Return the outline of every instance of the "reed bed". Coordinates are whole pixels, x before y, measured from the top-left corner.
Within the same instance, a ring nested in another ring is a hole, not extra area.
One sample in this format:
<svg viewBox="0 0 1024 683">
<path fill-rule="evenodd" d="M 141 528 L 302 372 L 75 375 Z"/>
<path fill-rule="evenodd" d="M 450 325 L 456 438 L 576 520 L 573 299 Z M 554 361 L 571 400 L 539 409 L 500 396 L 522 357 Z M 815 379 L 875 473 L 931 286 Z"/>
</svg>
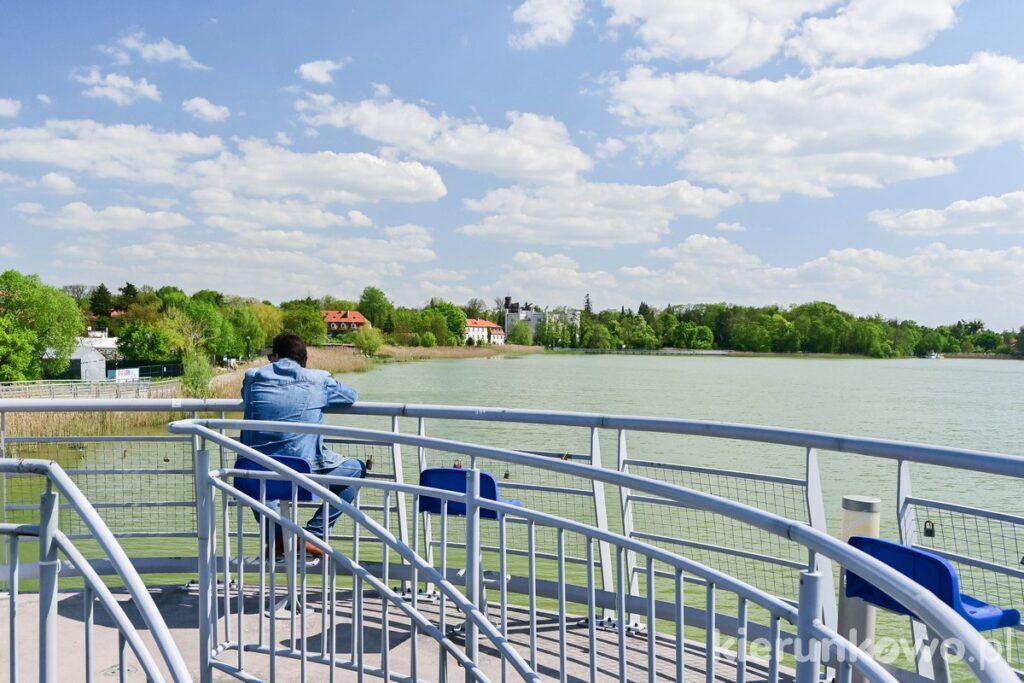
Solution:
<svg viewBox="0 0 1024 683">
<path fill-rule="evenodd" d="M 11 436 L 51 435 L 56 436 L 84 436 L 129 434 L 149 430 L 155 430 L 173 420 L 189 417 L 191 413 L 103 412 L 82 413 L 7 413 L 6 418 L 6 435 Z M 352 347 L 309 347 L 308 367 L 322 369 L 334 374 L 369 371 L 379 362 L 405 362 L 430 359 L 449 359 L 480 358 L 543 352 L 542 347 L 506 345 L 478 347 L 413 347 L 383 346 L 375 359 L 367 357 Z M 218 398 L 240 398 L 245 369 L 266 364 L 266 359 L 258 359 L 229 372 L 218 374 L 210 381 L 211 396 Z M 149 395 L 153 398 L 171 398 L 183 396 L 180 384 L 154 388 Z"/>
<path fill-rule="evenodd" d="M 535 353 L 540 353 L 544 351 L 543 347 L 515 345 L 499 345 L 475 347 L 470 346 L 450 347 L 421 347 L 383 346 L 377 355 L 393 361 L 405 361 L 429 359 L 450 359 L 491 357 L 502 355 L 513 355 Z"/>
</svg>

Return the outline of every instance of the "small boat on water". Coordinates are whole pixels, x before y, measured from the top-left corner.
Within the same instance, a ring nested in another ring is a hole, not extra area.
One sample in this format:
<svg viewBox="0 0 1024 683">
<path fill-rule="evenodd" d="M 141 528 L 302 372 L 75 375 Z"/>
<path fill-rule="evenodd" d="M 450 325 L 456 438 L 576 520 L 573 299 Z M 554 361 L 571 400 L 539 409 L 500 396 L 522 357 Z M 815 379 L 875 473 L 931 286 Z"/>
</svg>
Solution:
<svg viewBox="0 0 1024 683">
<path fill-rule="evenodd" d="M 933 351 L 929 353 L 928 353 L 926 357 L 928 359 L 943 359 L 944 357 L 943 355 L 937 352 Z"/>
</svg>

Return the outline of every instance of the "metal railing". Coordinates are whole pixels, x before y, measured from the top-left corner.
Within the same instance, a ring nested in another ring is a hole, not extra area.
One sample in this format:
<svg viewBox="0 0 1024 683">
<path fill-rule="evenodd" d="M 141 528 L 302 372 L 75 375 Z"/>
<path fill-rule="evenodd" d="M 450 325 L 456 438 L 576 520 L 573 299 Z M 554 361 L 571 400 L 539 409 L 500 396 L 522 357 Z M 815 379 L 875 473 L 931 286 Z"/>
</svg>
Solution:
<svg viewBox="0 0 1024 683">
<path fill-rule="evenodd" d="M 909 470 L 940 467 L 974 476 L 980 472 L 1003 478 L 995 485 L 1012 489 L 1024 475 L 1024 459 L 1014 456 L 796 430 L 688 420 L 472 407 L 360 403 L 342 413 L 368 419 L 383 418 L 390 429 L 388 440 L 368 441 L 335 435 L 345 453 L 374 460 L 373 483 L 401 482 L 426 465 L 451 464 L 453 454 L 432 444 L 405 442 L 402 429 L 424 436 L 430 431 L 468 433 L 474 441 L 519 447 L 533 436 L 532 450 L 548 465 L 568 464 L 660 480 L 752 506 L 827 533 L 819 467 L 837 452 L 893 461 L 899 492 L 896 518 L 903 541 L 945 553 L 964 577 L 964 590 L 1005 607 L 1024 604 L 1024 579 L 1014 553 L 1022 518 L 1013 508 L 988 510 L 938 495 L 912 494 Z M 799 601 L 798 578 L 807 565 L 799 543 L 717 513 L 683 505 L 662 496 L 553 467 L 528 466 L 477 455 L 477 466 L 491 468 L 511 497 L 521 497 L 529 510 L 576 521 L 700 562 L 793 605 Z M 9 438 L 0 424 L 0 446 L 6 440 L 5 456 L 70 458 L 69 470 L 125 544 L 146 533 L 149 555 L 160 540 L 174 547 L 138 564 L 141 570 L 195 572 L 194 551 L 182 552 L 182 542 L 197 535 L 190 449 L 180 438 L 119 436 L 61 442 L 42 435 Z M 238 400 L 56 400 L 0 400 L 0 413 L 66 411 L 174 411 L 221 414 L 241 410 Z M 669 439 L 710 438 L 758 449 L 757 465 L 785 463 L 755 472 L 727 471 L 709 457 L 688 465 L 649 447 L 658 433 Z M 595 591 L 613 596 L 619 579 L 617 546 L 609 540 L 564 537 L 567 573 L 586 570 L 588 549 L 594 555 Z M 442 542 L 437 518 L 425 521 L 410 512 L 410 495 L 398 489 L 386 497 L 396 538 L 408 545 L 423 543 L 421 555 L 435 565 Z M 506 524 L 509 564 L 526 573 L 525 558 L 555 567 L 559 534 L 535 524 L 532 553 L 527 522 L 510 515 Z M 630 632 L 641 632 L 647 554 L 623 550 Z M 822 624 L 834 629 L 835 594 L 825 553 L 818 553 Z M 367 485 L 360 497 L 361 509 L 383 522 L 384 490 Z M 715 613 L 722 633 L 731 633 L 738 603 L 719 596 Z M 364 550 L 381 545 L 366 529 L 332 535 L 331 544 L 345 546 L 359 536 Z M 448 551 L 464 552 L 462 519 L 449 520 Z M 4 515 L 17 513 L 24 497 L 10 494 L 4 482 Z M 618 612 L 614 602 L 598 604 L 599 615 L 613 623 Z M 654 564 L 655 584 L 671 583 L 670 569 Z M 922 676 L 943 678 L 924 658 L 917 663 Z M 1016 669 L 1024 669 L 1020 647 L 1007 654 Z M 615 459 L 602 456 L 601 437 L 614 444 Z M 484 552 L 496 556 L 496 541 L 483 538 Z M 918 644 L 930 640 L 919 624 L 914 633 Z M 687 573 L 686 582 L 692 591 L 703 579 Z M 248 520 L 242 534 L 253 539 L 257 527 Z M 403 458 L 402 447 L 417 449 L 414 458 Z M 505 425 L 532 425 L 531 429 L 513 432 Z M 929 537 L 924 523 L 932 523 L 939 532 Z M 234 501 L 220 502 L 224 509 L 234 509 Z M 152 524 L 143 513 L 153 510 Z M 147 501 L 135 497 L 144 489 Z M 541 580 L 539 598 L 547 589 Z"/>
<path fill-rule="evenodd" d="M 656 680 L 657 618 L 656 560 L 674 571 L 675 597 L 671 620 L 675 627 L 675 660 L 681 668 L 684 662 L 684 572 L 698 575 L 706 584 L 706 675 L 713 681 L 716 661 L 715 591 L 718 586 L 739 596 L 737 661 L 745 664 L 747 599 L 771 613 L 773 635 L 769 680 L 777 680 L 779 663 L 778 620 L 785 619 L 795 626 L 796 681 L 805 683 L 819 680 L 822 652 L 839 652 L 835 662 L 841 680 L 848 680 L 853 670 L 873 681 L 896 681 L 884 668 L 823 624 L 820 617 L 821 574 L 816 568 L 816 554 L 822 554 L 871 581 L 914 611 L 936 634 L 963 645 L 968 665 L 980 681 L 1016 681 L 1015 674 L 979 633 L 936 596 L 885 564 L 805 524 L 707 494 L 635 476 L 519 452 L 459 442 L 352 428 L 230 420 L 189 421 L 171 424 L 170 431 L 194 435 L 256 461 L 280 477 L 317 494 L 326 506 L 339 507 L 358 523 L 366 526 L 419 571 L 434 570 L 424 559 L 312 478 L 298 473 L 214 430 L 257 428 L 261 431 L 297 432 L 438 449 L 475 459 L 481 458 L 563 472 L 663 498 L 688 507 L 709 510 L 798 543 L 809 551 L 808 564 L 801 574 L 799 609 L 794 611 L 777 598 L 715 570 L 610 532 L 479 497 L 479 471 L 473 468 L 465 496 L 444 495 L 445 500 L 465 500 L 467 521 L 464 575 L 468 600 L 462 600 L 441 577 L 421 577 L 443 591 L 442 601 L 452 598 L 466 617 L 466 659 L 477 663 L 476 627 L 498 648 L 501 661 L 509 660 L 526 681 L 536 676 L 507 645 L 507 623 L 502 617 L 502 631 L 496 632 L 479 608 L 480 508 L 497 511 L 499 518 L 498 540 L 500 603 L 503 614 L 507 604 L 505 595 L 507 551 L 504 540 L 505 519 L 517 518 L 558 530 L 557 574 L 559 671 L 565 681 L 567 583 L 565 576 L 565 533 L 572 533 L 615 546 L 618 580 L 614 596 L 618 614 L 627 614 L 624 557 L 627 550 L 646 557 L 645 610 L 648 648 L 647 675 Z M 588 620 L 592 672 L 596 671 L 596 630 L 593 553 L 587 552 L 588 581 L 586 598 L 578 601 L 589 606 Z M 221 479 L 227 475 L 252 476 L 243 470 L 205 471 L 209 458 L 199 449 L 197 481 L 244 499 Z M 289 520 L 289 531 L 327 551 L 332 561 L 346 563 L 353 572 L 358 564 Z M 402 489 L 416 499 L 421 496 L 442 497 L 436 490 L 371 481 L 361 485 L 386 491 Z M 203 496 L 199 527 L 214 530 L 218 527 L 215 506 Z M 208 592 L 215 565 L 212 543 L 206 543 L 206 556 L 199 559 Z M 619 619 L 619 675 L 627 679 L 625 619 Z M 535 579 L 531 570 L 529 632 L 537 631 Z M 384 597 L 403 609 L 410 605 L 399 595 L 378 585 Z M 387 647 L 382 648 L 380 675 L 389 676 Z M 278 520 L 262 501 L 242 501 Z M 467 668 L 467 680 L 482 680 L 475 666 Z M 320 480 L 355 484 L 359 481 L 316 476 Z M 361 656 L 346 664 L 363 673 Z M 384 550 L 384 584 L 388 577 L 388 549 Z M 228 647 L 229 643 L 210 643 L 210 652 Z M 536 667 L 535 643 L 531 639 L 530 662 Z M 745 681 L 745 671 L 737 664 L 737 681 Z M 440 656 L 443 662 L 452 649 L 445 647 Z M 243 534 L 239 522 L 238 535 L 240 545 Z M 444 633 L 443 615 L 438 633 Z M 359 581 L 352 591 L 359 596 Z M 442 539 L 447 528 L 442 521 Z M 332 658 L 328 665 L 339 666 Z"/>
<path fill-rule="evenodd" d="M 0 523 L 0 535 L 6 536 L 8 547 L 6 577 L 9 589 L 8 658 L 10 681 L 19 681 L 19 653 L 24 647 L 23 635 L 31 630 L 22 628 L 18 616 L 22 539 L 31 538 L 38 543 L 38 679 L 47 683 L 68 679 L 71 675 L 69 666 L 76 666 L 76 674 L 84 671 L 86 680 L 91 680 L 97 666 L 93 643 L 94 602 L 98 600 L 113 621 L 119 637 L 118 669 L 124 681 L 126 647 L 130 647 L 149 681 L 162 681 L 166 678 L 139 632 L 99 575 L 72 542 L 58 527 L 60 494 L 88 528 L 128 591 L 153 638 L 172 681 L 192 681 L 191 676 L 163 618 L 130 560 L 91 504 L 58 465 L 45 461 L 0 459 L 0 471 L 6 475 L 45 477 L 45 490 L 40 497 L 38 525 Z M 82 618 L 85 646 L 81 665 L 71 664 L 67 651 L 59 658 L 65 673 L 58 673 L 58 656 L 62 650 L 58 636 L 58 575 L 61 569 L 61 553 L 84 581 Z"/>
<path fill-rule="evenodd" d="M 76 399 L 80 398 L 109 399 L 144 399 L 158 395 L 169 396 L 169 390 L 180 387 L 180 379 L 161 379 L 153 380 L 147 377 L 125 381 L 107 380 L 51 380 L 16 382 L 0 382 L 0 399 Z"/>
</svg>

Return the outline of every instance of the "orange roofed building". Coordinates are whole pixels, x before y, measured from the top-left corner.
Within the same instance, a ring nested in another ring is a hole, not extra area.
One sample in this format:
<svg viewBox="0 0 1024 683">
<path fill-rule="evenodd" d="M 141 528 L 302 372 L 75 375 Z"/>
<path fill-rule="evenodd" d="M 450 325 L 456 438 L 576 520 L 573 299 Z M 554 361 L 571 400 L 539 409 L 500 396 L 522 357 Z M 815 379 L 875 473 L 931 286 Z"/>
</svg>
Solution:
<svg viewBox="0 0 1024 683">
<path fill-rule="evenodd" d="M 372 326 L 368 319 L 359 312 L 352 310 L 321 310 L 320 313 L 328 329 L 329 334 L 334 334 L 357 330 L 363 327 L 370 327 Z"/>
<path fill-rule="evenodd" d="M 505 343 L 505 332 L 502 326 L 487 320 L 469 318 L 466 322 L 466 341 L 473 340 L 475 344 L 487 343 L 499 345 Z"/>
</svg>

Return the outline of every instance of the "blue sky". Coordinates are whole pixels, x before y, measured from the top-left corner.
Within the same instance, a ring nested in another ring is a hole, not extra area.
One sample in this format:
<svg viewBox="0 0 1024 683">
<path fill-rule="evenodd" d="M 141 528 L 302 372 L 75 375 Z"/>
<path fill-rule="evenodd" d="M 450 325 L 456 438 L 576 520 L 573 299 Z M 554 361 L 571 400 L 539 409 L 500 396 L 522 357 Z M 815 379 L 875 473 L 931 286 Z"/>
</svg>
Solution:
<svg viewBox="0 0 1024 683">
<path fill-rule="evenodd" d="M 356 297 L 366 284 L 380 285 L 399 304 L 420 305 L 434 295 L 457 301 L 506 295 L 547 305 L 580 305 L 587 292 L 599 308 L 722 301 L 786 305 L 825 298 L 852 312 L 913 319 L 931 325 L 978 317 L 1000 330 L 1024 325 L 1024 53 L 1016 31 L 1024 22 L 1024 5 L 1013 0 L 542 0 L 375 3 L 35 3 L 7 1 L 0 35 L 0 267 L 38 273 L 51 284 L 175 284 L 190 292 L 206 287 L 275 301 L 309 295 Z"/>
</svg>

